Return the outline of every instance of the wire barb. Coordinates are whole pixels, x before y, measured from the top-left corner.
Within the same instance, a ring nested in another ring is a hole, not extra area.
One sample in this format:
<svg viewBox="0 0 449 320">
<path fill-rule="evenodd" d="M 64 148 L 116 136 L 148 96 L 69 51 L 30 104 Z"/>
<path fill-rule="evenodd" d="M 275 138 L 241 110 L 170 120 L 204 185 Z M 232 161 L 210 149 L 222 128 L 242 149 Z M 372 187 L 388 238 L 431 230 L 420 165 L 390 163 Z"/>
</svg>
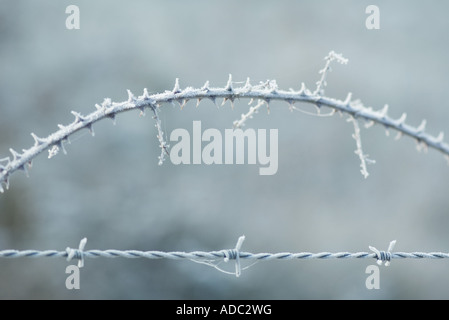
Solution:
<svg viewBox="0 0 449 320">
<path fill-rule="evenodd" d="M 69 247 L 66 248 L 67 257 L 67 261 L 71 261 L 73 259 L 78 259 L 78 268 L 82 268 L 84 265 L 84 248 L 87 242 L 87 238 L 83 238 L 80 242 L 79 247 L 78 249 L 73 249 Z"/>
<path fill-rule="evenodd" d="M 236 277 L 240 277 L 241 273 L 240 256 L 240 250 L 245 238 L 244 234 L 243 236 L 239 237 L 235 248 L 233 249 L 227 250 L 223 250 L 223 252 L 225 256 L 224 261 L 227 262 L 230 260 L 235 260 L 235 273 Z"/>
<path fill-rule="evenodd" d="M 373 251 L 376 255 L 376 257 L 378 265 L 382 265 L 383 262 L 385 262 L 385 266 L 389 266 L 390 265 L 390 261 L 392 257 L 391 251 L 392 251 L 396 243 L 396 240 L 394 240 L 390 242 L 387 252 L 384 251 L 380 251 L 374 247 L 370 246 L 369 245 L 369 249 Z"/>
</svg>

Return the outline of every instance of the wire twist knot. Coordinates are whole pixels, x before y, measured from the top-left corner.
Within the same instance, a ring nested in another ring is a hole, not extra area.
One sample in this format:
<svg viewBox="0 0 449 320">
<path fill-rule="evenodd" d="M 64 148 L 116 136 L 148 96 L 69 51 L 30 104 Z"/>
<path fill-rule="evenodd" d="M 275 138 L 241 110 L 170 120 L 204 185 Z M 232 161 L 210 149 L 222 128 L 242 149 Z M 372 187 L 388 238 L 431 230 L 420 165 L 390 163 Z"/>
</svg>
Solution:
<svg viewBox="0 0 449 320">
<path fill-rule="evenodd" d="M 370 246 L 369 247 L 376 255 L 377 263 L 378 265 L 382 265 L 383 262 L 385 262 L 385 266 L 389 266 L 390 265 L 390 261 L 392 257 L 392 253 L 391 252 L 393 249 L 396 243 L 396 240 L 394 240 L 390 242 L 390 243 L 387 251 L 380 251 L 374 247 Z"/>
<path fill-rule="evenodd" d="M 74 249 L 69 247 L 66 248 L 67 257 L 67 261 L 71 261 L 73 259 L 78 259 L 78 267 L 81 268 L 84 266 L 84 248 L 87 242 L 87 238 L 83 238 L 80 242 L 79 247 L 78 249 Z"/>
<path fill-rule="evenodd" d="M 237 250 L 233 249 L 228 249 L 223 251 L 225 255 L 224 261 L 227 262 L 230 260 L 236 260 L 239 255 L 239 252 Z"/>
<path fill-rule="evenodd" d="M 244 240 L 245 240 L 245 236 L 244 235 L 240 237 L 239 238 L 235 247 L 234 249 L 222 250 L 225 256 L 223 261 L 227 262 L 230 260 L 234 260 L 236 261 L 235 266 L 235 274 L 237 278 L 241 275 L 240 254 L 240 250 Z"/>
</svg>

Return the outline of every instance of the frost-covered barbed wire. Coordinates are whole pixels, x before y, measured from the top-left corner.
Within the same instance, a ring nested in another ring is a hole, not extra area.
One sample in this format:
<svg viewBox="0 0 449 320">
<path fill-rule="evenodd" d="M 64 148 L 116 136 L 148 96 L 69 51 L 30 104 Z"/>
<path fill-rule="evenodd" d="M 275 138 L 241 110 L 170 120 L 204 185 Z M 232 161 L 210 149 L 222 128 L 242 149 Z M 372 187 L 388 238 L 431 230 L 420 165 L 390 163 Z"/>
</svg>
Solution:
<svg viewBox="0 0 449 320">
<path fill-rule="evenodd" d="M 123 250 L 84 250 L 87 240 L 86 238 L 82 239 L 78 249 L 67 247 L 65 251 L 49 250 L 4 250 L 0 251 L 0 258 L 51 258 L 60 257 L 65 258 L 69 261 L 75 259 L 79 260 L 78 266 L 83 267 L 85 258 L 126 258 L 135 259 L 139 258 L 152 259 L 187 260 L 208 265 L 213 267 L 222 272 L 228 273 L 240 276 L 242 270 L 249 268 L 252 264 L 243 269 L 239 260 L 249 260 L 255 262 L 277 260 L 305 260 L 318 259 L 322 260 L 337 259 L 375 259 L 380 266 L 383 262 L 387 267 L 393 259 L 449 259 L 449 253 L 437 252 L 392 252 L 397 241 L 391 241 L 387 251 L 381 251 L 372 246 L 368 248 L 373 252 L 321 252 L 317 253 L 305 252 L 293 253 L 289 252 L 269 253 L 255 253 L 240 251 L 246 236 L 240 236 L 235 247 L 236 248 L 216 251 L 194 251 L 190 252 L 176 251 L 171 252 L 155 251 Z M 223 262 L 228 262 L 232 260 L 235 262 L 235 272 L 229 272 L 219 268 L 219 264 Z"/>
<path fill-rule="evenodd" d="M 8 189 L 10 175 L 19 170 L 23 170 L 28 176 L 28 169 L 31 165 L 34 158 L 44 151 L 49 149 L 49 158 L 53 157 L 61 150 L 66 153 L 64 145 L 74 133 L 86 128 L 94 135 L 93 126 L 96 122 L 109 117 L 115 122 L 115 118 L 119 113 L 138 109 L 143 115 L 146 108 L 151 108 L 156 121 L 157 135 L 161 151 L 159 161 L 161 165 L 168 152 L 168 146 L 161 128 L 158 111 L 163 103 L 171 103 L 178 102 L 182 109 L 189 100 L 197 100 L 197 105 L 205 98 L 209 99 L 215 103 L 217 98 L 222 98 L 224 103 L 229 100 L 232 106 L 235 99 L 246 99 L 260 102 L 246 114 L 242 115 L 241 119 L 234 122 L 234 127 L 241 127 L 261 106 L 261 100 L 268 106 L 271 101 L 283 101 L 288 104 L 290 110 L 297 110 L 294 104 L 299 102 L 312 104 L 319 110 L 324 107 L 346 114 L 355 119 L 362 119 L 366 121 L 365 127 L 369 127 L 376 123 L 384 126 L 387 130 L 391 128 L 398 132 L 398 137 L 404 134 L 414 138 L 418 143 L 419 147 L 428 147 L 443 152 L 449 163 L 449 145 L 443 141 L 444 135 L 442 131 L 437 137 L 425 132 L 426 120 L 416 127 L 405 123 L 406 116 L 405 112 L 399 119 L 392 119 L 388 114 L 388 105 L 379 110 L 364 106 L 359 100 L 352 100 L 352 94 L 348 93 L 344 101 L 324 96 L 324 87 L 326 83 L 326 75 L 329 70 L 329 65 L 334 59 L 342 63 L 348 62 L 345 58 L 331 51 L 326 58 L 326 66 L 320 71 L 321 77 L 316 88 L 312 93 L 303 82 L 299 91 L 291 89 L 287 91 L 279 89 L 276 81 L 271 80 L 255 85 L 250 84 L 249 77 L 244 86 L 236 87 L 230 74 L 225 87 L 214 88 L 210 86 L 208 81 L 200 88 L 188 87 L 182 90 L 177 79 L 173 90 L 168 90 L 162 93 L 149 94 L 147 89 L 144 89 L 143 95 L 136 97 L 128 89 L 128 100 L 123 102 L 113 102 L 108 97 L 100 104 L 95 104 L 96 111 L 84 116 L 79 113 L 71 111 L 75 118 L 70 125 L 58 125 L 59 129 L 48 136 L 43 138 L 31 133 L 34 140 L 34 145 L 19 152 L 11 148 L 10 151 L 11 155 L 0 160 L 0 192 L 4 191 L 3 185 Z M 365 159 L 362 153 L 357 142 L 357 152 L 361 159 Z M 362 173 L 367 176 L 366 167 L 362 161 Z M 360 136 L 356 131 L 355 138 L 358 143 Z"/>
</svg>

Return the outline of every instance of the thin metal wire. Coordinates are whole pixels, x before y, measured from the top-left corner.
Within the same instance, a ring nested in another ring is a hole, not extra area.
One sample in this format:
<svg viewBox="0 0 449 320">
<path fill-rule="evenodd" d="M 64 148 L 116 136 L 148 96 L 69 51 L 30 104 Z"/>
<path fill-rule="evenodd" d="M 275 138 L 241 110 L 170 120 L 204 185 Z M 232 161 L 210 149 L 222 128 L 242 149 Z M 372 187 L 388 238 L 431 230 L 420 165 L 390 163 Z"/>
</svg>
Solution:
<svg viewBox="0 0 449 320">
<path fill-rule="evenodd" d="M 320 259 L 376 259 L 378 264 L 385 262 L 385 266 L 389 266 L 391 259 L 449 259 L 449 253 L 437 252 L 391 252 L 396 241 L 392 241 L 387 251 L 381 251 L 371 246 L 369 247 L 374 253 L 364 252 L 338 252 L 334 253 L 328 252 L 323 252 L 315 253 L 307 252 L 293 253 L 289 252 L 271 253 L 253 253 L 239 251 L 246 237 L 242 236 L 239 239 L 235 248 L 209 252 L 199 251 L 187 252 L 175 251 L 171 252 L 155 251 L 121 250 L 91 250 L 83 251 L 87 241 L 87 238 L 82 239 L 78 249 L 73 249 L 68 247 L 65 251 L 47 250 L 25 250 L 21 251 L 17 250 L 4 250 L 0 251 L 0 258 L 31 258 L 60 257 L 67 258 L 68 261 L 75 259 L 80 260 L 77 267 L 83 267 L 85 258 L 131 258 L 162 259 L 181 260 L 185 259 L 209 265 L 214 267 L 221 272 L 229 273 L 217 267 L 213 262 L 227 262 L 231 260 L 235 261 L 236 266 L 234 275 L 238 277 L 245 268 L 241 269 L 240 263 L 240 259 L 259 261 L 279 260 Z"/>
</svg>

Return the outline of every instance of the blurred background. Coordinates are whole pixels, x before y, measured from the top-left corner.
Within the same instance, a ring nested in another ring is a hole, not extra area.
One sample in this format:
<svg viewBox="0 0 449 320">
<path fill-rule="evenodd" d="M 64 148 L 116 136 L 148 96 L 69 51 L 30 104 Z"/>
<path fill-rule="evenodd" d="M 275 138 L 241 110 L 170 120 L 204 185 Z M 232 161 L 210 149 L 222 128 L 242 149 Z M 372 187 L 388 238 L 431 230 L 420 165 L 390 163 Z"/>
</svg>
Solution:
<svg viewBox="0 0 449 320">
<path fill-rule="evenodd" d="M 449 167 L 440 152 L 417 153 L 415 141 L 407 137 L 397 141 L 380 126 L 361 130 L 364 152 L 378 163 L 368 167 L 370 175 L 366 181 L 360 173 L 352 126 L 344 116 L 315 117 L 296 112 L 290 114 L 287 103 L 271 102 L 269 116 L 264 108 L 245 127 L 279 130 L 279 170 L 274 176 L 259 176 L 258 165 L 173 165 L 169 160 L 158 167 L 159 150 L 153 119 L 133 111 L 119 115 L 115 127 L 109 119 L 95 125 L 95 138 L 86 130 L 73 136 L 65 154 L 48 159 L 46 152 L 35 159 L 28 179 L 21 171 L 12 175 L 10 189 L 0 196 L 0 249 L 55 249 L 76 248 L 83 237 L 89 238 L 85 249 L 122 249 L 176 251 L 207 251 L 233 248 L 239 236 L 246 235 L 242 250 L 252 252 L 275 252 L 368 251 L 369 244 L 385 251 L 390 241 L 397 239 L 395 251 L 449 251 Z M 72 110 L 88 115 L 106 96 L 117 102 L 127 100 L 126 88 L 140 95 L 145 87 L 152 93 L 171 90 L 177 77 L 182 88 L 202 86 L 207 79 L 214 86 L 224 86 L 230 73 L 235 81 L 276 79 L 280 89 L 299 89 L 302 82 L 313 89 L 328 52 L 334 50 L 349 59 L 348 65 L 333 64 L 325 94 L 343 100 L 348 92 L 376 110 L 389 103 L 391 116 L 397 118 L 406 111 L 408 124 L 417 125 L 425 118 L 428 132 L 437 135 L 441 130 L 449 134 L 449 107 L 446 97 L 449 84 L 448 31 L 449 3 L 438 1 L 375 1 L 380 10 L 380 30 L 368 30 L 365 26 L 367 1 L 129 1 L 10 1 L 0 0 L 0 158 L 9 156 L 9 147 L 19 151 L 32 145 L 31 131 L 42 137 L 73 121 Z M 81 271 L 81 290 L 67 290 L 65 286 L 67 261 L 63 259 L 0 259 L 0 299 L 449 299 L 449 260 L 394 260 L 389 268 L 380 267 L 380 290 L 367 290 L 365 268 L 375 260 L 313 260 L 261 262 L 244 271 L 239 278 L 190 261 L 114 259 L 88 259 Z M 201 120 L 203 129 L 216 128 L 223 131 L 248 110 L 247 101 L 236 101 L 233 111 L 228 103 L 218 109 L 209 101 L 203 101 L 197 109 L 192 101 L 181 111 L 170 104 L 163 105 L 160 116 L 166 134 L 179 127 L 192 132 L 192 121 Z M 72 3 L 80 8 L 80 30 L 66 30 L 66 7 Z M 233 272 L 233 262 L 219 266 Z M 310 106 L 296 104 L 310 112 Z"/>
</svg>

